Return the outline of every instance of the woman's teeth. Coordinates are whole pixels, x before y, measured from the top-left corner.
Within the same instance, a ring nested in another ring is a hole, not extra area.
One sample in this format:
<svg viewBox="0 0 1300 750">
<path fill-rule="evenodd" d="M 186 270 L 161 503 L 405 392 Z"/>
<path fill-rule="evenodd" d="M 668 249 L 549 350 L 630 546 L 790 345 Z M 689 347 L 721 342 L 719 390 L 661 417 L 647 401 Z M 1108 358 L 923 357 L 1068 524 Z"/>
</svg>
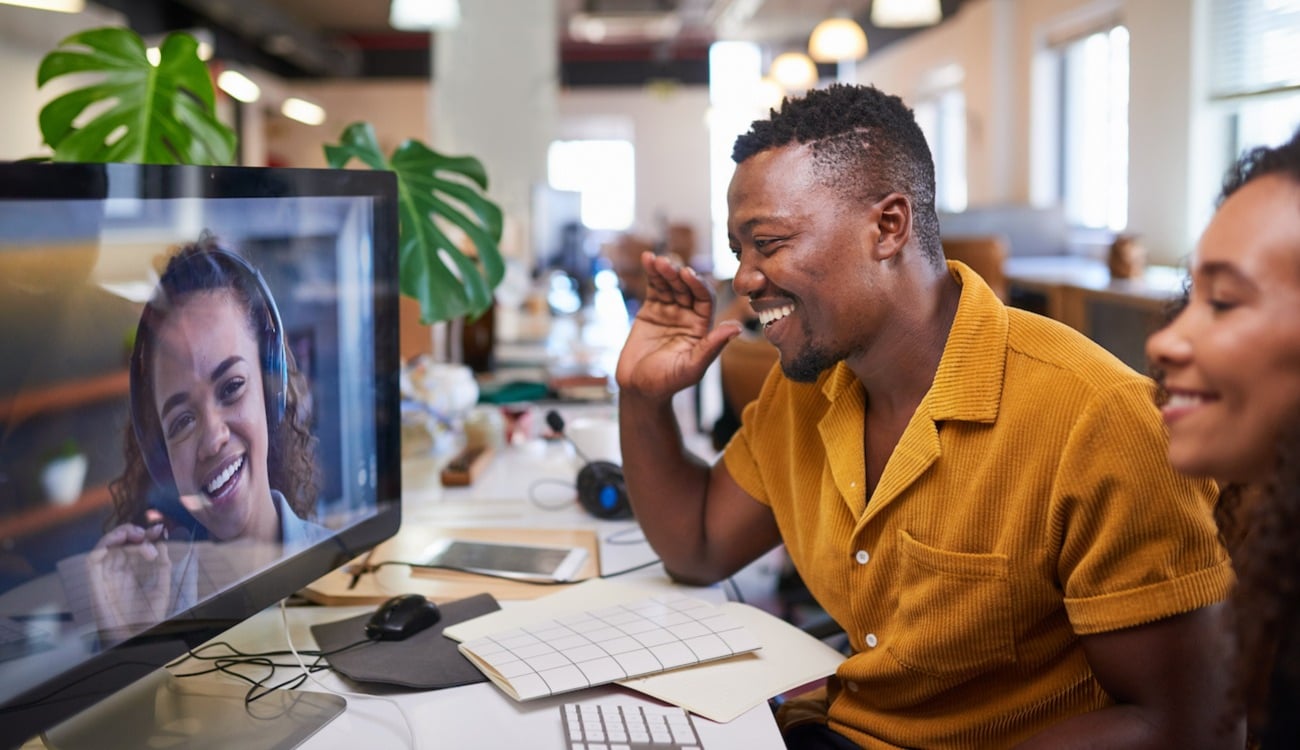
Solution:
<svg viewBox="0 0 1300 750">
<path fill-rule="evenodd" d="M 223 486 L 241 469 L 245 459 L 241 456 L 239 459 L 231 464 L 210 482 L 204 487 L 206 493 L 213 496 Z"/>
<path fill-rule="evenodd" d="M 1180 393 L 1176 394 L 1170 394 L 1166 402 L 1166 406 L 1172 408 L 1184 408 L 1193 407 L 1205 403 L 1206 399 L 1198 395 Z"/>
<path fill-rule="evenodd" d="M 794 311 L 794 305 L 787 305 L 782 307 L 762 311 L 758 313 L 760 323 L 765 327 L 776 321 L 786 317 Z"/>
</svg>

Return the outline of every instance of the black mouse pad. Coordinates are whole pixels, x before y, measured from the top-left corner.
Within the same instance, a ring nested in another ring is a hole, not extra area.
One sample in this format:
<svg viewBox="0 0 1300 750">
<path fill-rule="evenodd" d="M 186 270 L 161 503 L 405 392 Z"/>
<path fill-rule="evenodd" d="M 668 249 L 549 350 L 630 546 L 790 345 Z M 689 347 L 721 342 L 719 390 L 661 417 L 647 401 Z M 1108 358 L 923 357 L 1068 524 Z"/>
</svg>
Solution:
<svg viewBox="0 0 1300 750">
<path fill-rule="evenodd" d="M 457 642 L 442 635 L 444 628 L 501 609 L 491 594 L 484 593 L 439 605 L 442 617 L 436 624 L 402 641 L 370 641 L 325 658 L 331 667 L 346 677 L 359 682 L 374 682 L 423 689 L 436 689 L 483 682 L 488 679 L 459 652 Z M 373 611 L 351 618 L 312 626 L 311 631 L 321 651 L 331 651 L 366 639 L 364 628 Z"/>
</svg>

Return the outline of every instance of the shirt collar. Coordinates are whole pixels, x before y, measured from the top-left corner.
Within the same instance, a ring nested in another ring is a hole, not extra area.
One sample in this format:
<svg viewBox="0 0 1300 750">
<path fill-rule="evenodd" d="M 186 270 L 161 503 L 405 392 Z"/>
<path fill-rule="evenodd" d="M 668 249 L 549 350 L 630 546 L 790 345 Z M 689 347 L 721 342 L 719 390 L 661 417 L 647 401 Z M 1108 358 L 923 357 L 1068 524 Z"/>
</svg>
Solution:
<svg viewBox="0 0 1300 750">
<path fill-rule="evenodd" d="M 977 273 L 959 261 L 947 261 L 949 271 L 962 287 L 958 307 L 934 381 L 921 406 L 935 421 L 953 420 L 991 423 L 996 420 L 1002 389 L 1008 339 L 1008 316 L 1006 307 Z M 835 401 L 849 388 L 858 387 L 859 380 L 843 361 L 821 376 L 820 383 L 822 391 L 829 401 Z"/>
</svg>

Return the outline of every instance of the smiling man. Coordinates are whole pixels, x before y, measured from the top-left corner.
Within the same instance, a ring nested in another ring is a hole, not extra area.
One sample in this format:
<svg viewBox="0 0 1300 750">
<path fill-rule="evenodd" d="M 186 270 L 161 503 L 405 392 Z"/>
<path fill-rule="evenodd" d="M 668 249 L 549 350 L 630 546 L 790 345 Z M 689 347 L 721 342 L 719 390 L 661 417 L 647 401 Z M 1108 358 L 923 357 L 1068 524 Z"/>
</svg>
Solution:
<svg viewBox="0 0 1300 750">
<path fill-rule="evenodd" d="M 673 394 L 696 383 L 739 326 L 729 320 L 712 329 L 712 293 L 694 272 L 647 254 L 649 292 L 629 335 L 618 365 L 623 460 L 630 498 L 644 531 L 674 578 L 691 583 L 718 582 L 781 542 L 813 595 L 847 632 L 853 651 L 824 690 L 787 704 L 780 718 L 790 747 L 1180 747 L 1240 747 L 1242 730 L 1222 723 L 1228 663 L 1218 615 L 1232 578 L 1212 520 L 1213 486 L 1176 476 L 1165 461 L 1166 435 L 1152 399 L 1153 384 L 1075 331 L 1050 320 L 1004 306 L 977 274 L 941 254 L 931 155 L 909 109 L 874 88 L 836 85 L 786 103 L 735 142 L 727 234 L 740 262 L 733 288 L 749 299 L 780 359 L 720 460 L 711 466 L 685 450 L 671 404 Z"/>
</svg>

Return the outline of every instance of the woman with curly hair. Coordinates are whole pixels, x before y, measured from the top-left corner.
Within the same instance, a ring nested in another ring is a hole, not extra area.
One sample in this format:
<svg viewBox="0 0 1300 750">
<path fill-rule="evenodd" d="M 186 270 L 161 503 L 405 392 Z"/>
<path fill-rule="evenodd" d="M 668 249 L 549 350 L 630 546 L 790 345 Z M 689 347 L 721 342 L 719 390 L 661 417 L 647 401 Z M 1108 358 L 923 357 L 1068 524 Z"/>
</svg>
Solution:
<svg viewBox="0 0 1300 750">
<path fill-rule="evenodd" d="M 1162 411 L 1170 432 L 1169 459 L 1183 473 L 1214 478 L 1224 487 L 1216 515 L 1236 573 L 1234 624 L 1237 635 L 1238 683 L 1231 700 L 1247 711 L 1253 737 L 1265 749 L 1300 747 L 1300 134 L 1298 130 L 1288 143 L 1275 148 L 1257 148 L 1245 154 L 1228 174 L 1216 212 L 1197 247 L 1189 298 L 1170 324 L 1151 336 L 1146 348 L 1165 392 Z"/>
<path fill-rule="evenodd" d="M 125 470 L 112 485 L 114 534 L 133 541 L 162 536 L 166 527 L 185 527 L 193 538 L 218 540 L 247 539 L 294 544 L 313 541 L 329 532 L 309 521 L 317 498 L 317 467 L 305 383 L 288 351 L 276 306 L 259 273 L 241 257 L 220 248 L 214 238 L 205 234 L 198 242 L 182 248 L 168 261 L 155 293 L 141 315 L 131 361 L 131 420 L 124 443 Z"/>
</svg>

